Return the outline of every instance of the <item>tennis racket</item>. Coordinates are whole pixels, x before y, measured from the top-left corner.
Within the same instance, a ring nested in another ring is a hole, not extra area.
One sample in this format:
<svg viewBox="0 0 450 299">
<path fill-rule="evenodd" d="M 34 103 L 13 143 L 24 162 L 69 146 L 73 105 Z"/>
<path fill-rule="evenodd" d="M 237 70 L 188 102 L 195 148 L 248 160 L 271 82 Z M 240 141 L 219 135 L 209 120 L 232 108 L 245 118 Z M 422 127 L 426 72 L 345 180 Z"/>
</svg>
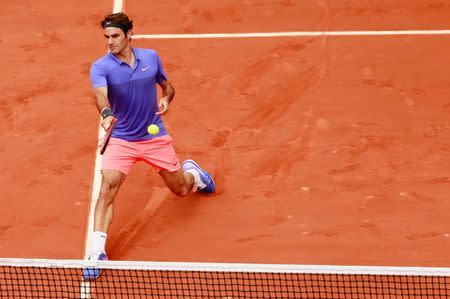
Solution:
<svg viewBox="0 0 450 299">
<path fill-rule="evenodd" d="M 115 118 L 114 117 L 110 125 L 106 131 L 105 135 L 103 139 L 100 151 L 100 153 L 102 156 L 106 149 L 110 139 L 115 126 L 117 122 L 117 119 Z"/>
</svg>

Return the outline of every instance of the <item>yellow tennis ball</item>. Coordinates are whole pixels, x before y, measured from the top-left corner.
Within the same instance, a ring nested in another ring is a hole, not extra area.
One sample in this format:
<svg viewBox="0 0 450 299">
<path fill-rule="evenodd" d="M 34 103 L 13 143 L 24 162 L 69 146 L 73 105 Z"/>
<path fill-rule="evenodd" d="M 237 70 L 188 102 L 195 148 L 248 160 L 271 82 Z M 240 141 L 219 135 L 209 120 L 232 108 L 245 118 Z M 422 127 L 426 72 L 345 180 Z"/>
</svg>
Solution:
<svg viewBox="0 0 450 299">
<path fill-rule="evenodd" d="M 156 124 L 152 124 L 148 126 L 147 130 L 150 135 L 155 135 L 159 133 L 159 128 Z"/>
</svg>

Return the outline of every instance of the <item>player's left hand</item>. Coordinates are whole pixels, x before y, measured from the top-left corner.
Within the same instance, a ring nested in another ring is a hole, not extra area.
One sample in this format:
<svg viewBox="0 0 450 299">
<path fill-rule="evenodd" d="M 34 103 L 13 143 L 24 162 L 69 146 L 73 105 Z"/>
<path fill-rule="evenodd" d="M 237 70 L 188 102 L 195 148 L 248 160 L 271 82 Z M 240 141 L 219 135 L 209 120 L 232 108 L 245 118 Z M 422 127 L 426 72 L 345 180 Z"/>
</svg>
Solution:
<svg viewBox="0 0 450 299">
<path fill-rule="evenodd" d="M 167 97 L 162 97 L 159 102 L 158 109 L 159 107 L 159 111 L 155 114 L 158 115 L 163 115 L 167 113 L 168 111 L 169 105 L 169 101 Z"/>
</svg>

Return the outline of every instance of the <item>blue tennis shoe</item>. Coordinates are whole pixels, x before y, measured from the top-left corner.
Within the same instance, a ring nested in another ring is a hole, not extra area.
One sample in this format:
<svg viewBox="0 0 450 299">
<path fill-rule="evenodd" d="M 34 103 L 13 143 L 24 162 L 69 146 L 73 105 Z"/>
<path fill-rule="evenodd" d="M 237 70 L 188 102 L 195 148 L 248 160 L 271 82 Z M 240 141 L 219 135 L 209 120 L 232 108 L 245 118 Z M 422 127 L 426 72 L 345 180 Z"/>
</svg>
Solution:
<svg viewBox="0 0 450 299">
<path fill-rule="evenodd" d="M 87 268 L 83 269 L 83 279 L 86 280 L 93 280 L 97 279 L 100 275 L 101 273 L 101 269 L 99 268 Z M 98 260 L 106 260 L 108 259 L 106 253 L 101 253 L 98 257 L 97 261 Z M 90 256 L 89 259 L 90 260 L 94 257 Z"/>
<path fill-rule="evenodd" d="M 204 170 L 194 161 L 190 159 L 186 160 L 182 163 L 182 169 L 185 171 L 192 169 L 194 169 L 198 172 L 200 177 L 200 181 L 196 183 L 199 190 L 204 193 L 214 193 L 215 191 L 215 183 L 210 173 L 209 173 Z"/>
</svg>

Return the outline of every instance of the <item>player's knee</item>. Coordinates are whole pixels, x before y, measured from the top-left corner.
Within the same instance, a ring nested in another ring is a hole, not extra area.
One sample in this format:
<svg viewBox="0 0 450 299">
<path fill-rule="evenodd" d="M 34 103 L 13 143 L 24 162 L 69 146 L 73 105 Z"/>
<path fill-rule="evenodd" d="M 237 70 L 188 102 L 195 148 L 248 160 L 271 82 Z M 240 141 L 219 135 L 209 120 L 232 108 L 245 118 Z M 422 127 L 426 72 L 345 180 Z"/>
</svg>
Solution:
<svg viewBox="0 0 450 299">
<path fill-rule="evenodd" d="M 110 190 L 102 189 L 102 190 L 99 195 L 98 201 L 102 202 L 104 204 L 108 205 L 113 202 L 115 195 L 115 193 Z"/>
<path fill-rule="evenodd" d="M 102 184 L 100 192 L 99 200 L 103 201 L 108 204 L 112 202 L 117 192 L 120 185 L 120 184 L 112 182 L 107 181 L 103 181 Z"/>
</svg>

